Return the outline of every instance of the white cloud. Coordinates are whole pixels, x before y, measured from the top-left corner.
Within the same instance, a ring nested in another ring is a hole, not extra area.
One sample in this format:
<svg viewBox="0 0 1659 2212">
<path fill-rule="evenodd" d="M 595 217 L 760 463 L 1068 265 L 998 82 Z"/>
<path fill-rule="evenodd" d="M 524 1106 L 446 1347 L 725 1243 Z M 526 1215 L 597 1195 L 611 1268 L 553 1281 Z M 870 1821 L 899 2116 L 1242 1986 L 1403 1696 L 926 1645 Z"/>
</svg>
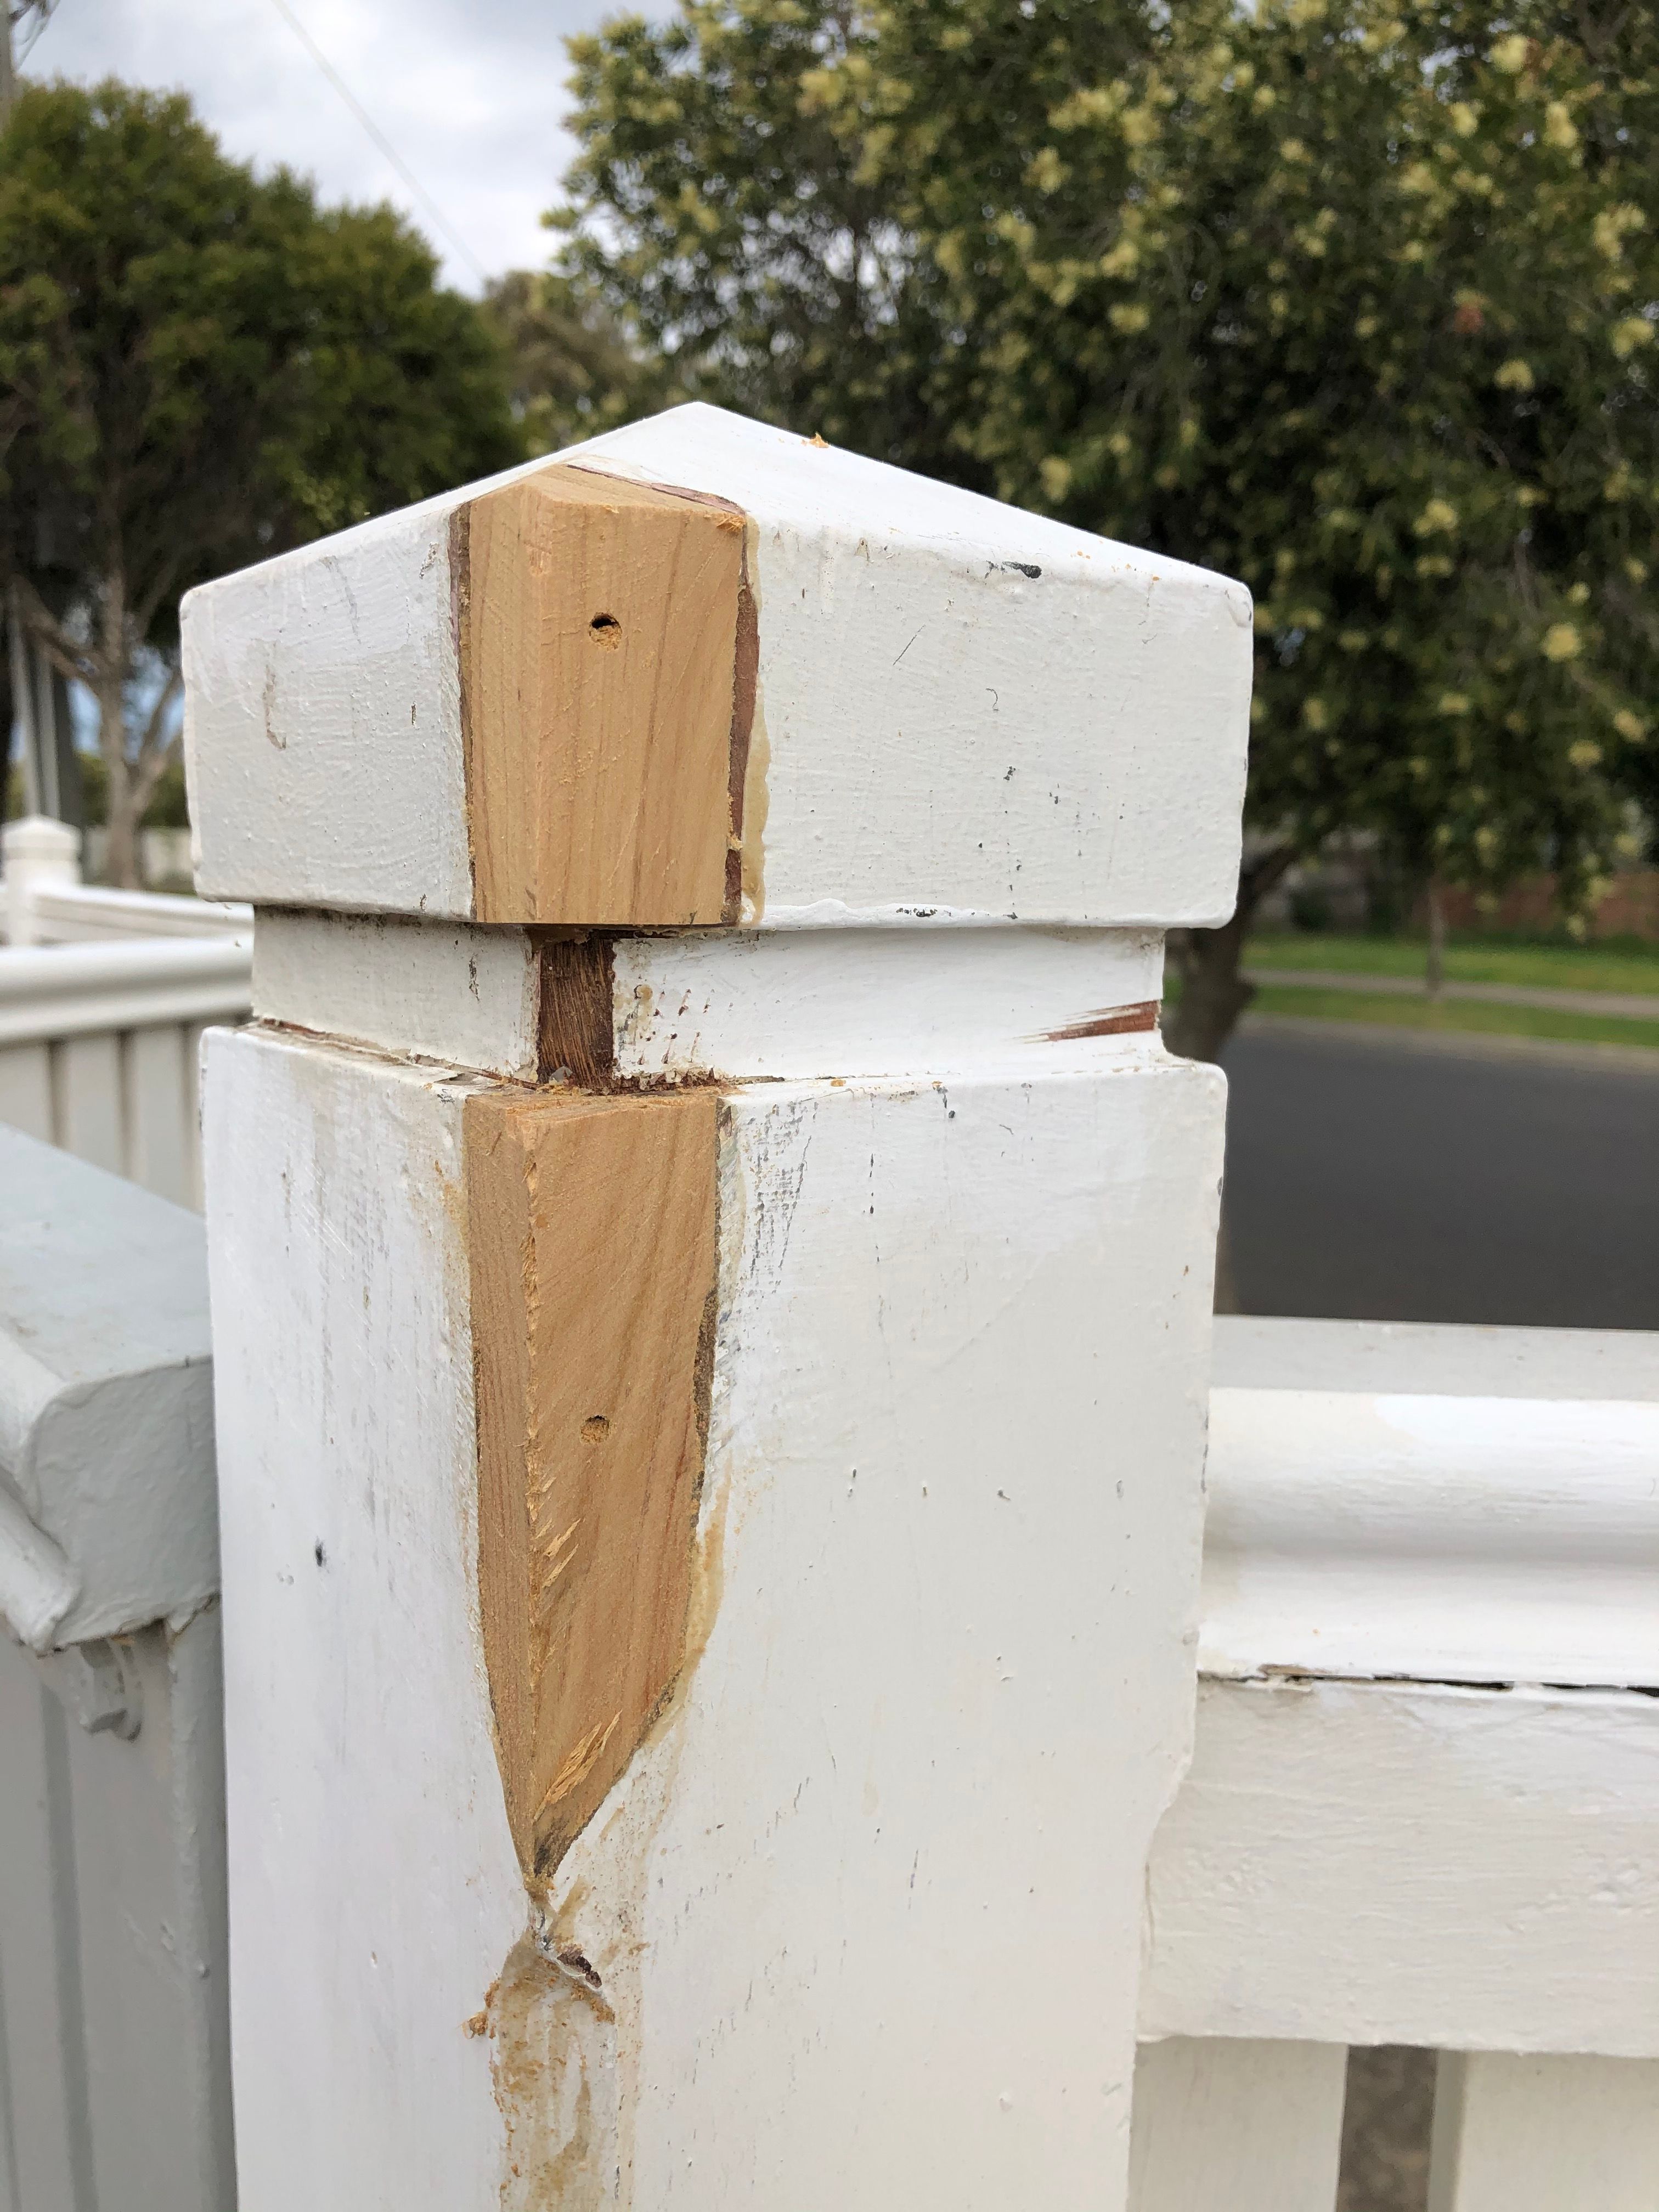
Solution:
<svg viewBox="0 0 1659 2212">
<path fill-rule="evenodd" d="M 560 176 L 575 149 L 562 122 L 568 106 L 564 33 L 592 27 L 615 8 L 611 0 L 289 0 L 295 13 L 486 272 L 543 263 L 550 244 L 539 215 L 557 198 Z M 185 89 L 230 154 L 267 168 L 281 162 L 313 178 L 325 200 L 391 200 L 411 216 L 442 257 L 447 281 L 475 292 L 477 280 L 337 94 L 271 0 L 59 0 L 25 66 L 28 76 L 63 76 L 90 83 L 106 74 L 160 88 Z"/>
</svg>

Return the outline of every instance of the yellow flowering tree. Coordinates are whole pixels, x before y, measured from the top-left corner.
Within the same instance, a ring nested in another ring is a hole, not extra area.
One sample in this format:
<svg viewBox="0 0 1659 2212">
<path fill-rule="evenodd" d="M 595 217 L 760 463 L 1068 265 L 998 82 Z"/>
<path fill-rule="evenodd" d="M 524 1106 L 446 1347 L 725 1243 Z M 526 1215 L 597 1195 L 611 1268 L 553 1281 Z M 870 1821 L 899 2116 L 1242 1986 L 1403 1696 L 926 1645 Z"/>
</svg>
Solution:
<svg viewBox="0 0 1659 2212">
<path fill-rule="evenodd" d="M 664 26 L 626 21 L 575 46 L 581 155 L 571 178 L 567 267 L 678 361 L 691 384 L 886 456 L 1241 575 L 1256 593 L 1258 645 L 1249 809 L 1255 835 L 1236 921 L 1175 947 L 1185 984 L 1174 1041 L 1213 1055 L 1248 997 L 1237 957 L 1254 908 L 1290 864 L 1340 830 L 1371 830 L 1413 868 L 1486 890 L 1547 864 L 1574 908 L 1632 846 L 1632 794 L 1655 800 L 1656 621 L 1649 582 L 1659 502 L 1655 331 L 1659 308 L 1659 39 L 1649 11 L 1619 6 L 1408 6 L 1401 0 L 1188 0 L 1169 10 L 1117 0 L 901 0 L 834 8 L 817 0 L 690 0 Z"/>
</svg>

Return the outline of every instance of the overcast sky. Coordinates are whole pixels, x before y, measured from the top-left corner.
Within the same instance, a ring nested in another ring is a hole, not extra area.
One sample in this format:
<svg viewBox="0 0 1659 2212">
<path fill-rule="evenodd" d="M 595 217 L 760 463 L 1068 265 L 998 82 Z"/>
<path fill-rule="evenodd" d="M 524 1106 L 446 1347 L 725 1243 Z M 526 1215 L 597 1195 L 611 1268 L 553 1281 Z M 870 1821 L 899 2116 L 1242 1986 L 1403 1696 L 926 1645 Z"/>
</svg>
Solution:
<svg viewBox="0 0 1659 2212">
<path fill-rule="evenodd" d="M 561 124 L 568 104 L 563 33 L 592 27 L 618 9 L 617 0 L 286 0 L 288 4 L 485 272 L 543 263 L 550 240 L 538 222 L 574 149 Z M 442 257 L 447 280 L 476 292 L 477 275 L 416 198 L 319 67 L 274 0 L 60 0 L 24 66 L 26 74 L 93 81 L 105 73 L 157 88 L 183 88 L 233 155 L 309 173 L 326 199 L 392 200 L 413 216 Z M 665 12 L 662 0 L 642 12 Z"/>
</svg>

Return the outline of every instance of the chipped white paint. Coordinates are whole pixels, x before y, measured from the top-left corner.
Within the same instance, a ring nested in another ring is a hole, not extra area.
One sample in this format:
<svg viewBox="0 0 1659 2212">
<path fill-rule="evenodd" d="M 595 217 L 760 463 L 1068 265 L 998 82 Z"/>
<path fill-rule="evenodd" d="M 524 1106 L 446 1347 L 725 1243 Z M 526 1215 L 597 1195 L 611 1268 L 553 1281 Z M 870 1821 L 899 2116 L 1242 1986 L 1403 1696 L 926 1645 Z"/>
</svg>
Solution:
<svg viewBox="0 0 1659 2212">
<path fill-rule="evenodd" d="M 362 526 L 349 571 L 333 538 L 186 594 L 180 614 L 185 690 L 184 744 L 192 802 L 192 866 L 198 889 L 210 895 L 245 896 L 257 903 L 357 908 L 465 918 L 472 912 L 457 656 L 447 550 L 448 518 L 459 493 Z"/>
<path fill-rule="evenodd" d="M 721 1150 L 722 1288 L 702 1523 L 707 1633 L 671 1711 L 560 1872 L 550 1923 L 600 1974 L 616 2027 L 558 1989 L 526 2032 L 542 2047 L 538 2156 L 623 2172 L 595 2203 L 842 2206 L 872 2169 L 966 2207 L 1006 2203 L 1037 2170 L 1070 2202 L 1122 2202 L 1145 1849 L 1182 1766 L 1189 1696 L 1208 1276 L 1221 1097 L 1213 1073 L 1168 1060 L 1091 1074 L 1088 1041 L 1059 1056 L 1071 1073 L 765 1085 L 729 1094 Z M 246 2212 L 307 2199 L 319 2206 L 493 2207 L 506 2148 L 484 2042 L 465 2033 L 528 1920 L 500 1796 L 477 1622 L 470 1353 L 456 1179 L 461 1084 L 370 1057 L 253 1032 L 210 1041 L 208 1148 L 224 1480 L 238 2113 Z"/>
<path fill-rule="evenodd" d="M 1438 2071 L 1427 2212 L 1651 2212 L 1659 2201 L 1659 2062 L 1567 2056 L 1532 2057 L 1498 2052 L 1443 2055 Z"/>
<path fill-rule="evenodd" d="M 1159 925 L 1222 920 L 1234 902 L 1253 638 L 1249 594 L 1237 584 L 717 410 L 682 410 L 594 440 L 583 456 L 616 472 L 722 495 L 754 519 L 761 647 L 759 698 L 768 751 L 764 920 L 775 924 L 915 915 L 919 908 L 1026 920 Z"/>
<path fill-rule="evenodd" d="M 1310 2043 L 1176 2039 L 1142 2045 L 1136 2063 L 1130 2212 L 1332 2212 L 1337 2185 L 1345 2088 L 1346 2051 L 1340 2046 Z"/>
<path fill-rule="evenodd" d="M 435 1074 L 258 1035 L 213 1033 L 206 1042 L 205 1131 L 224 1571 L 233 2042 L 241 2212 L 356 2212 L 382 2204 L 406 2212 L 495 2212 L 503 2148 L 486 2042 L 465 2032 L 526 1923 L 526 1908 L 497 1775 L 476 1606 L 476 1487 L 471 1344 L 459 1174 L 462 1087 Z"/>
<path fill-rule="evenodd" d="M 586 448 L 583 465 L 720 495 L 745 509 L 760 618 L 760 695 L 750 769 L 766 774 L 763 905 L 751 929 L 615 938 L 607 1047 L 599 950 L 543 957 L 544 937 L 472 927 L 446 499 L 203 590 L 185 613 L 190 763 L 204 884 L 258 901 L 258 1030 L 210 1040 L 206 1141 L 224 1512 L 235 2055 L 243 2212 L 486 2211 L 820 2212 L 879 2199 L 975 2212 L 1030 2199 L 1124 2212 L 1147 1850 L 1188 1750 L 1200 1541 L 1202 1433 L 1224 1088 L 1217 1072 L 1169 1060 L 1150 1028 L 1166 922 L 1218 917 L 1233 896 L 1250 646 L 1249 599 L 1237 586 L 707 409 L 690 408 Z M 464 1103 L 481 1085 L 524 1081 L 558 1036 L 543 989 L 611 1083 L 718 1077 L 718 1288 L 689 1656 L 659 1719 L 544 1893 L 526 1895 L 505 1816 L 479 1617 L 477 1437 L 460 1136 Z"/>
<path fill-rule="evenodd" d="M 362 917 L 274 908 L 262 914 L 254 946 L 252 997 L 254 1016 L 305 1030 L 510 1078 L 534 1079 L 538 1059 L 538 971 L 534 943 L 525 930 L 462 925 L 424 925 L 390 917 Z"/>
<path fill-rule="evenodd" d="M 1162 995 L 1163 938 L 1148 933 L 1077 929 L 1040 931 L 1000 927 L 938 933 L 923 938 L 908 930 L 717 933 L 618 939 L 613 951 L 613 994 L 617 1075 L 628 1079 L 738 1071 L 750 1076 L 884 1075 L 1009 1060 L 1028 1048 L 1033 1071 L 1064 1063 L 1066 1032 L 1145 1012 L 1148 1028 L 1116 1036 L 1113 1047 L 1121 1059 L 1157 1055 L 1149 1014 Z"/>
<path fill-rule="evenodd" d="M 1005 2206 L 1032 2186 L 1060 2203 L 1121 2204 L 1125 2181 L 1144 1851 L 1182 1762 L 1190 1659 L 1186 1640 L 1219 1086 L 1209 1071 L 1168 1062 L 1103 1077 L 764 1086 L 729 1097 L 721 1156 L 722 1275 L 702 1534 L 720 1592 L 704 1646 L 670 1718 L 564 1863 L 554 1900 L 558 1924 L 599 1969 L 615 2007 L 628 2098 L 622 2144 L 630 2206 L 840 2208 L 879 2176 L 891 2202 Z"/>
<path fill-rule="evenodd" d="M 1249 596 L 1238 584 L 699 404 L 631 426 L 560 457 L 617 475 L 720 495 L 752 517 L 761 655 L 753 769 L 765 781 L 763 927 L 972 918 L 1147 926 L 1220 920 L 1231 908 L 1237 871 L 1252 642 Z M 447 531 L 459 491 L 201 588 L 185 599 L 186 735 L 203 890 L 270 903 L 465 918 L 473 914 Z"/>
<path fill-rule="evenodd" d="M 1162 994 L 1163 937 L 1148 932 L 1029 930 L 1004 926 L 928 933 L 892 928 L 844 933 L 706 932 L 618 937 L 611 941 L 613 1047 L 617 1079 L 628 1082 L 738 1072 L 755 1078 L 891 1074 L 1029 1059 L 1034 1072 L 1066 1066 L 1077 1032 L 1127 1020 L 1145 1024 L 1111 1037 L 1111 1057 L 1121 1061 L 1158 1055 L 1152 1013 Z M 255 948 L 252 994 L 255 1017 L 289 1027 L 514 1079 L 534 1079 L 541 987 L 534 937 L 525 931 L 271 909 L 262 915 Z"/>
</svg>

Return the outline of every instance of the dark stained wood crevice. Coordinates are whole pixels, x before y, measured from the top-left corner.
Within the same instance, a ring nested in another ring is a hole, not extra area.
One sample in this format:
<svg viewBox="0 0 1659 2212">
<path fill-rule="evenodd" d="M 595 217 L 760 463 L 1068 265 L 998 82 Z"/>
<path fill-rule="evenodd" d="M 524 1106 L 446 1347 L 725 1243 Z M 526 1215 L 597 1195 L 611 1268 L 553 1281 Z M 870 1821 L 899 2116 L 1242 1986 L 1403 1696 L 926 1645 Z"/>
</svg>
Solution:
<svg viewBox="0 0 1659 2212">
<path fill-rule="evenodd" d="M 741 914 L 744 799 L 757 686 L 759 647 L 757 608 L 749 574 L 746 533 L 738 600 L 734 664 L 733 705 L 730 746 L 728 799 L 730 830 L 726 864 L 726 921 L 736 924 Z"/>
<path fill-rule="evenodd" d="M 612 939 L 601 934 L 538 933 L 539 1000 L 538 1039 L 538 1079 L 544 1084 L 562 1076 L 584 1091 L 607 1092 L 616 1088 Z"/>
</svg>

